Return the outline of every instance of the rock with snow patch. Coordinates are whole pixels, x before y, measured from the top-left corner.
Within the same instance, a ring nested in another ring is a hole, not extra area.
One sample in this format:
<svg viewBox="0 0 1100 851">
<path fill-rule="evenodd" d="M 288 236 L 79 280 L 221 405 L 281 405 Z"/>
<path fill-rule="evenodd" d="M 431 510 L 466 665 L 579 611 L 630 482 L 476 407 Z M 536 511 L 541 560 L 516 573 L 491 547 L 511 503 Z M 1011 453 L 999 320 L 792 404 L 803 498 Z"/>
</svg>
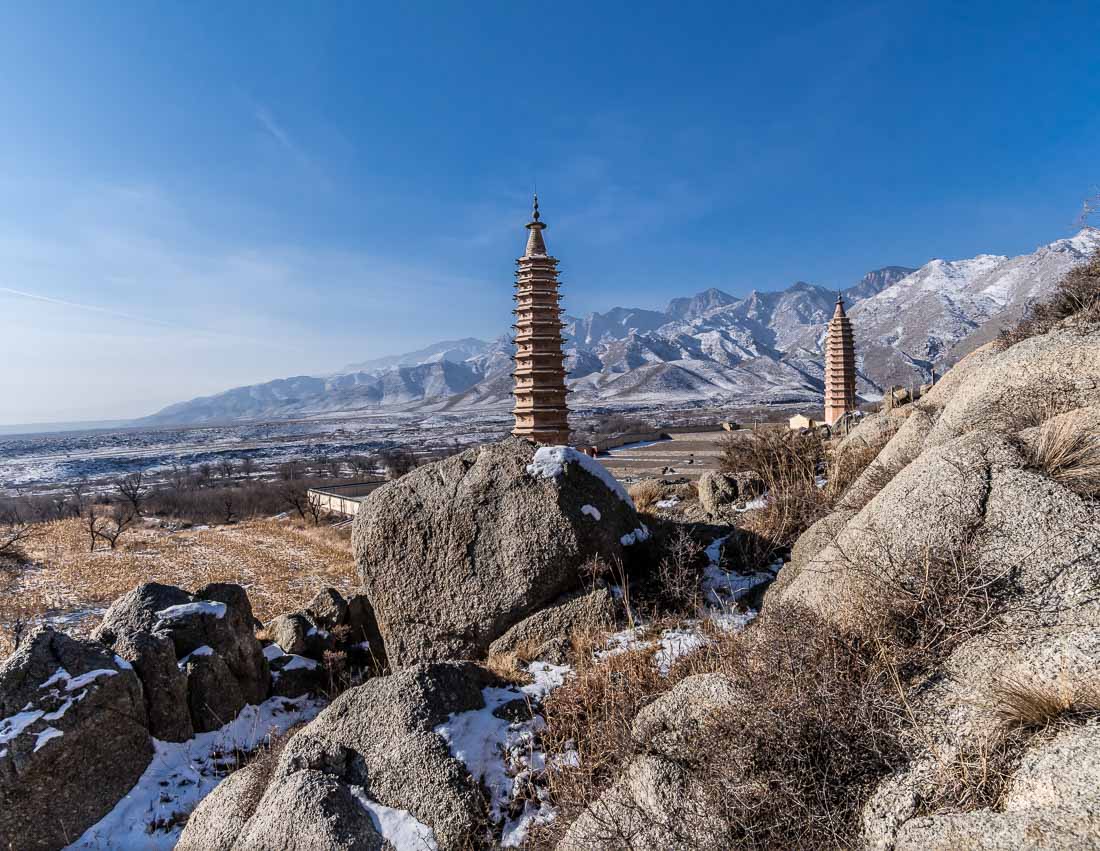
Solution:
<svg viewBox="0 0 1100 851">
<path fill-rule="evenodd" d="M 268 767 L 261 762 L 252 762 L 227 776 L 210 794 L 203 798 L 192 812 L 176 846 L 174 851 L 233 851 L 262 795 L 268 779 Z"/>
<path fill-rule="evenodd" d="M 194 601 L 192 595 L 177 587 L 158 583 L 144 583 L 114 601 L 108 609 L 94 635 L 96 639 L 112 645 L 115 637 L 124 633 L 152 632 L 160 620 L 157 612 Z"/>
<path fill-rule="evenodd" d="M 45 626 L 28 635 L 20 649 L 0 663 L 0 847 L 31 851 L 60 848 L 105 816 L 141 776 L 153 755 L 141 685 L 131 666 L 98 642 L 74 639 Z"/>
<path fill-rule="evenodd" d="M 307 649 L 307 635 L 314 626 L 303 613 L 296 612 L 276 616 L 266 625 L 266 629 L 271 638 L 285 652 L 289 654 L 304 654 Z"/>
<path fill-rule="evenodd" d="M 315 813 L 326 813 L 328 828 L 336 837 L 361 828 L 360 812 L 343 806 L 358 795 L 383 806 L 405 812 L 432 831 L 441 849 L 468 847 L 474 843 L 485 817 L 482 795 L 463 763 L 453 755 L 446 740 L 436 729 L 454 713 L 483 708 L 483 671 L 463 662 L 414 665 L 389 676 L 377 677 L 340 695 L 313 721 L 294 735 L 286 744 L 259 802 L 242 833 L 242 848 L 274 847 L 293 830 L 295 819 L 312 820 Z M 196 812 L 185 834 L 207 835 L 222 818 L 221 806 L 211 806 Z M 225 805 L 226 818 L 239 818 L 240 805 L 228 796 Z"/>
<path fill-rule="evenodd" d="M 613 623 L 615 614 L 614 600 L 605 583 L 590 589 L 584 588 L 565 595 L 516 624 L 489 646 L 489 655 L 499 655 L 523 650 L 529 658 L 560 664 L 565 662 L 559 643 L 567 645 L 570 633 L 575 630 L 597 629 Z"/>
<path fill-rule="evenodd" d="M 290 698 L 295 698 L 305 694 L 318 692 L 325 683 L 325 669 L 319 662 L 301 655 L 283 654 L 269 657 L 272 679 L 272 695 Z"/>
<path fill-rule="evenodd" d="M 378 851 L 390 847 L 376 830 L 371 815 L 356 794 L 356 788 L 323 771 L 305 769 L 290 774 L 268 788 L 241 836 L 232 847 L 236 851 L 317 851 Z"/>
<path fill-rule="evenodd" d="M 582 584 L 581 566 L 594 555 L 610 562 L 623 556 L 624 541 L 642 526 L 623 487 L 596 461 L 566 447 L 542 447 L 511 437 L 500 443 L 484 445 L 418 469 L 372 492 L 357 518 L 353 539 L 359 574 L 378 621 L 390 665 L 400 667 L 421 661 L 484 657 L 492 641 L 544 605 Z M 596 523 L 582 508 L 595 507 L 602 519 Z"/>
<path fill-rule="evenodd" d="M 167 637 L 149 632 L 119 632 L 115 637 L 112 646 L 113 651 L 131 664 L 142 683 L 150 733 L 157 739 L 170 742 L 182 742 L 192 737 L 194 729 L 188 708 L 187 675 L 179 668 L 173 644 Z"/>
</svg>

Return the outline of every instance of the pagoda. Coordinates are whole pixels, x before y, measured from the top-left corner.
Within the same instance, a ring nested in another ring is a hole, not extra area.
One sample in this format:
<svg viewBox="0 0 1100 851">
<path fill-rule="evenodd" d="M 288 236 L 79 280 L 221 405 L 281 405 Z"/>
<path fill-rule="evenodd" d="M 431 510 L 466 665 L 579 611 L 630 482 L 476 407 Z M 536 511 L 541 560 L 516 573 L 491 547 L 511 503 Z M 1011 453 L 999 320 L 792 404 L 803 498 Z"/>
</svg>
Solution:
<svg viewBox="0 0 1100 851">
<path fill-rule="evenodd" d="M 848 412 L 856 409 L 856 372 L 854 338 L 851 323 L 845 312 L 842 295 L 838 293 L 834 314 L 828 325 L 825 353 L 825 423 L 832 426 Z"/>
<path fill-rule="evenodd" d="M 513 387 L 515 424 L 512 434 L 543 444 L 568 444 L 569 436 L 561 314 L 557 275 L 557 259 L 548 255 L 542 232 L 547 227 L 540 219 L 537 195 L 534 196 L 532 221 L 526 225 L 528 232 L 526 251 L 517 261 L 514 323 L 516 352 L 514 356 Z"/>
</svg>

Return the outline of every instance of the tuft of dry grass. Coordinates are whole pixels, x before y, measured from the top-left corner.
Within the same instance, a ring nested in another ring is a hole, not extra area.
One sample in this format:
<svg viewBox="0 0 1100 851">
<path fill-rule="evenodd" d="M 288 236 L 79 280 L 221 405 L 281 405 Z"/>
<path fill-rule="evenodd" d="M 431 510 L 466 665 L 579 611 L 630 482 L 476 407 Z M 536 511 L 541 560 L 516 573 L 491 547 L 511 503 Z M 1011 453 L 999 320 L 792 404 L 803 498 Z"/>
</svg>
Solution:
<svg viewBox="0 0 1100 851">
<path fill-rule="evenodd" d="M 628 492 L 638 512 L 645 514 L 652 514 L 656 509 L 656 503 L 664 498 L 665 487 L 660 481 L 653 479 L 647 479 L 628 486 Z"/>
<path fill-rule="evenodd" d="M 114 551 L 103 549 L 88 553 L 87 531 L 78 518 L 34 525 L 37 533 L 24 544 L 27 563 L 0 571 L 0 584 L 5 592 L 0 598 L 0 657 L 13 650 L 12 626 L 19 620 L 31 623 L 45 617 L 91 609 L 81 627 L 85 632 L 96 626 L 99 610 L 142 582 L 156 581 L 194 590 L 210 582 L 235 582 L 246 588 L 256 616 L 262 620 L 302 607 L 322 587 L 330 586 L 345 594 L 355 593 L 358 583 L 349 540 L 341 531 L 326 527 L 314 528 L 270 520 L 257 520 L 228 526 L 172 531 L 152 523 L 130 530 Z"/>
<path fill-rule="evenodd" d="M 1030 464 L 1074 492 L 1087 497 L 1100 497 L 1100 433 L 1090 427 L 1086 418 L 1082 415 L 1068 414 L 1047 419 L 1040 427 L 1036 437 L 1027 448 L 1028 459 Z"/>
<path fill-rule="evenodd" d="M 1003 729 L 1041 729 L 1060 723 L 1100 713 L 1100 681 L 1095 679 L 1073 680 L 1064 677 L 1056 682 L 1006 678 L 994 684 L 992 708 Z"/>
<path fill-rule="evenodd" d="M 1100 253 L 1085 263 L 1070 270 L 1059 283 L 1050 298 L 1034 307 L 1014 328 L 1003 331 L 999 338 L 1000 344 L 1006 348 L 1029 338 L 1047 333 L 1068 317 L 1078 317 L 1087 325 L 1100 325 Z"/>
</svg>

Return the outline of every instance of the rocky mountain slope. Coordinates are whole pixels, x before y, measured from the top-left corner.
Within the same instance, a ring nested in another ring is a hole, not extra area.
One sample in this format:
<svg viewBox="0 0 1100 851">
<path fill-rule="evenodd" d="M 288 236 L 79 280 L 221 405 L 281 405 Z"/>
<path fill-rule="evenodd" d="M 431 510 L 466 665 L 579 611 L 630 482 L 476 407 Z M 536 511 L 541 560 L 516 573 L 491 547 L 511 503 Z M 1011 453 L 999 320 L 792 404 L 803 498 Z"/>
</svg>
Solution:
<svg viewBox="0 0 1100 851">
<path fill-rule="evenodd" d="M 664 311 L 618 307 L 582 318 L 566 316 L 567 361 L 575 403 L 632 405 L 705 401 L 739 404 L 817 401 L 822 389 L 822 343 L 836 293 L 814 284 L 799 281 L 781 292 L 753 292 L 741 299 L 717 289 L 672 299 Z M 891 385 L 921 382 L 965 353 L 968 338 L 989 339 L 1002 324 L 1018 317 L 1028 304 L 1045 295 L 1064 272 L 1100 248 L 1100 229 L 1089 228 L 1015 258 L 989 254 L 956 261 L 936 259 L 915 270 L 895 265 L 875 270 L 844 292 L 857 337 L 861 393 L 872 398 Z M 510 389 L 511 341 L 504 335 L 490 343 L 470 338 L 443 342 L 412 353 L 353 364 L 333 376 L 288 378 L 240 388 L 174 405 L 142 420 L 140 424 L 175 424 L 302 416 L 339 411 L 395 407 L 440 410 L 507 404 Z"/>
</svg>

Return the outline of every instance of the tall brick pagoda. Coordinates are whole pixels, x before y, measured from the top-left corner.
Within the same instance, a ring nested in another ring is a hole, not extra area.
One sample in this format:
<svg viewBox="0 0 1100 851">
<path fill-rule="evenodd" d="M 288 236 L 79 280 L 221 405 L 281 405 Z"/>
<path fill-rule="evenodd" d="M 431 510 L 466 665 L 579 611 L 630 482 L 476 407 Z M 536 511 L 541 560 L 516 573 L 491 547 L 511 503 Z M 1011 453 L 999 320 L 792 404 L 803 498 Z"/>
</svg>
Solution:
<svg viewBox="0 0 1100 851">
<path fill-rule="evenodd" d="M 825 422 L 832 427 L 845 413 L 856 409 L 856 369 L 854 339 L 851 323 L 846 314 L 842 296 L 838 293 L 834 314 L 828 326 L 825 354 Z"/>
<path fill-rule="evenodd" d="M 567 444 L 570 436 L 567 410 L 560 298 L 558 290 L 557 259 L 548 255 L 542 232 L 547 227 L 540 219 L 537 196 L 535 194 L 532 219 L 525 227 L 529 231 L 525 255 L 517 260 L 514 323 L 516 352 L 514 359 L 514 435 L 528 438 L 540 444 Z"/>
</svg>

